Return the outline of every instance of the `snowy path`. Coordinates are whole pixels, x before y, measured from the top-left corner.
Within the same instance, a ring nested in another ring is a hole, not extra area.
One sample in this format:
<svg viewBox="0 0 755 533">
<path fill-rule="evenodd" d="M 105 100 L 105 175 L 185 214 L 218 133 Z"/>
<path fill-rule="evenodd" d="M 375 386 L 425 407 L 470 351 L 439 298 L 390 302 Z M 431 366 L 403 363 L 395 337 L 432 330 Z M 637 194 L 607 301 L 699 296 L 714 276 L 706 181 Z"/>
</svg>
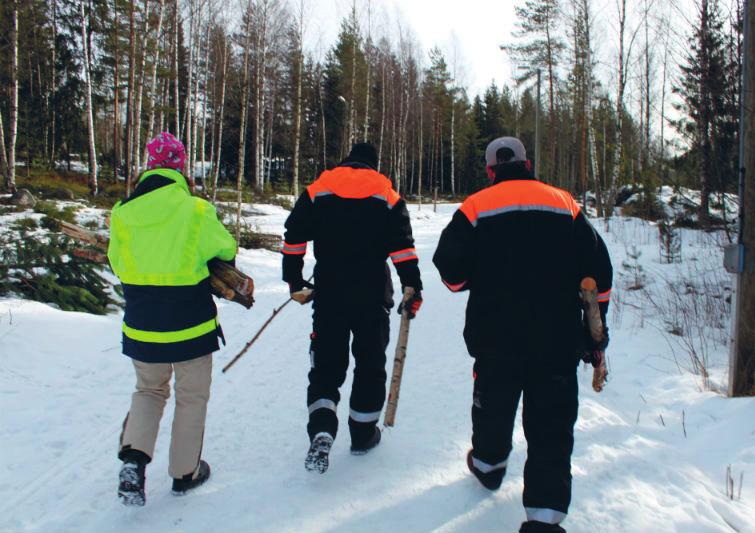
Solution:
<svg viewBox="0 0 755 533">
<path fill-rule="evenodd" d="M 238 266 L 254 275 L 258 290 L 256 307 L 248 312 L 233 304 L 221 304 L 221 318 L 229 343 L 216 357 L 204 452 L 214 471 L 209 484 L 180 499 L 170 494 L 167 453 L 172 405 L 166 410 L 155 459 L 147 470 L 147 507 L 140 509 L 124 509 L 115 498 L 117 437 L 135 379 L 128 359 L 119 354 L 119 317 L 64 313 L 39 303 L 0 299 L 0 439 L 3 459 L 0 474 L 0 531 L 56 532 L 271 531 L 342 532 L 515 531 L 525 515 L 521 506 L 522 470 L 526 448 L 519 423 L 508 476 L 499 492 L 490 494 L 467 473 L 464 458 L 470 438 L 471 364 L 461 337 L 465 296 L 453 295 L 443 287 L 430 261 L 440 232 L 452 214 L 453 206 L 442 206 L 437 216 L 426 205 L 421 212 L 411 209 L 425 286 L 425 306 L 413 324 L 396 427 L 386 432 L 382 445 L 366 457 L 351 457 L 344 433 L 337 440 L 328 474 L 317 476 L 305 473 L 302 460 L 307 446 L 305 396 L 311 309 L 289 305 L 247 355 L 225 376 L 219 371 L 288 295 L 279 279 L 280 255 L 265 251 L 243 252 Z M 665 339 L 626 307 L 612 326 L 611 381 L 600 397 L 590 389 L 590 372 L 580 372 L 581 402 L 574 457 L 574 499 L 566 527 L 570 532 L 659 531 L 700 532 L 755 531 L 755 399 L 728 400 L 712 392 L 700 392 L 697 380 L 677 370 Z M 653 270 L 657 245 L 634 225 L 617 222 L 608 238 L 617 272 L 626 254 L 624 241 L 647 247 L 647 270 Z M 251 220 L 263 230 L 280 232 L 286 212 L 277 207 L 255 206 L 267 214 Z M 741 501 L 727 501 L 724 492 L 724 474 L 730 463 L 735 476 L 745 473 Z M 695 238 L 687 238 L 684 253 L 698 254 Z M 718 353 L 716 371 L 720 376 L 724 354 Z M 398 318 L 394 312 L 392 329 L 394 341 Z M 346 411 L 342 403 L 339 414 L 345 425 Z"/>
</svg>

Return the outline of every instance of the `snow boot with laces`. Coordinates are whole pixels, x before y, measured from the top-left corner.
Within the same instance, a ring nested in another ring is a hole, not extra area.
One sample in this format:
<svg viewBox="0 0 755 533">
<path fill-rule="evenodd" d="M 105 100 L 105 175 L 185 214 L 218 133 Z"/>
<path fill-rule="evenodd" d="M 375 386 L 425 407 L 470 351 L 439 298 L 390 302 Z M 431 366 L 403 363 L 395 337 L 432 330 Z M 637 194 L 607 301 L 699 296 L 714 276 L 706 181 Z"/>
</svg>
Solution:
<svg viewBox="0 0 755 533">
<path fill-rule="evenodd" d="M 321 474 L 325 473 L 329 466 L 329 454 L 334 441 L 333 437 L 328 433 L 323 433 L 316 434 L 312 441 L 305 460 L 305 470 L 312 472 L 317 472 Z"/>
<path fill-rule="evenodd" d="M 119 475 L 118 497 L 123 504 L 129 506 L 144 506 L 146 502 L 145 490 L 146 486 L 146 465 L 150 462 L 150 458 L 142 452 L 137 450 L 125 450 L 119 455 L 123 463 Z"/>
</svg>

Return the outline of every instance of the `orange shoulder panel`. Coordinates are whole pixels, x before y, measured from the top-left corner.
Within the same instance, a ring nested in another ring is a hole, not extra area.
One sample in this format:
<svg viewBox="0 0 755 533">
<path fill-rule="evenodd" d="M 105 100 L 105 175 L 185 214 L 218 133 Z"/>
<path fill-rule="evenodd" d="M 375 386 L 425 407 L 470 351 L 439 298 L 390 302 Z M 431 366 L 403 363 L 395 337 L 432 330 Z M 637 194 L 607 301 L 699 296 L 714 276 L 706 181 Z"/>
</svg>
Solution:
<svg viewBox="0 0 755 533">
<path fill-rule="evenodd" d="M 568 215 L 575 219 L 581 209 L 569 193 L 560 189 L 533 180 L 511 180 L 502 182 L 487 188 L 469 197 L 462 205 L 460 209 L 474 226 L 480 218 L 517 211 L 540 211 Z"/>
<path fill-rule="evenodd" d="M 356 169 L 348 167 L 337 167 L 334 169 L 323 172 L 319 178 L 307 188 L 311 199 L 313 200 L 320 195 L 334 194 L 342 198 L 359 199 L 374 197 L 384 200 L 392 207 L 401 198 L 393 189 L 389 179 L 376 171 L 368 169 Z"/>
</svg>

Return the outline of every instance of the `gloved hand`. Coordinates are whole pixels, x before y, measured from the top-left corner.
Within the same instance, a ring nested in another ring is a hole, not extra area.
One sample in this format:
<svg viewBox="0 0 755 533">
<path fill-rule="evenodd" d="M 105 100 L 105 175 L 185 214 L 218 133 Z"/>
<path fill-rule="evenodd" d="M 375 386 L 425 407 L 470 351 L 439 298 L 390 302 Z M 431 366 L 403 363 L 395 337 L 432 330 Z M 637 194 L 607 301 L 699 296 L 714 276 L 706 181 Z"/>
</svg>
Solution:
<svg viewBox="0 0 755 533">
<path fill-rule="evenodd" d="M 416 290 L 411 287 L 405 287 L 404 289 L 402 302 L 398 305 L 398 313 L 402 315 L 405 308 L 409 319 L 414 319 L 422 304 L 423 300 L 420 290 Z"/>
<path fill-rule="evenodd" d="M 315 294 L 314 285 L 306 281 L 302 280 L 296 283 L 289 283 L 290 294 L 292 299 L 298 303 L 304 305 L 312 301 Z"/>
</svg>

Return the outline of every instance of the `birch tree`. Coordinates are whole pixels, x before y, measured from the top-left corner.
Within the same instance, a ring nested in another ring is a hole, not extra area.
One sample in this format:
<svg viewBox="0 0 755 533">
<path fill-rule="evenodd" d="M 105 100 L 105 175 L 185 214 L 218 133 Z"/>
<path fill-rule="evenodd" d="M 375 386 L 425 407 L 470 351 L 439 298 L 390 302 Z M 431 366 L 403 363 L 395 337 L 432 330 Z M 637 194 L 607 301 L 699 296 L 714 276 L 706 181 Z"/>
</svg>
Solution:
<svg viewBox="0 0 755 533">
<path fill-rule="evenodd" d="M 19 5 L 18 0 L 12 0 L 12 14 L 10 39 L 11 45 L 11 73 L 9 131 L 9 140 L 7 160 L 6 188 L 13 194 L 16 194 L 15 171 L 17 130 L 18 122 L 18 13 Z"/>
<path fill-rule="evenodd" d="M 293 169 L 292 180 L 292 193 L 296 199 L 299 195 L 299 169 L 302 111 L 302 84 L 304 55 L 303 50 L 304 32 L 305 0 L 300 0 L 296 15 L 296 28 L 297 26 L 296 39 L 297 43 L 296 50 L 296 70 L 294 114 L 293 144 L 292 165 Z"/>
<path fill-rule="evenodd" d="M 81 30 L 83 57 L 83 67 L 85 75 L 85 89 L 89 158 L 89 168 L 88 172 L 89 176 L 89 188 L 91 196 L 96 196 L 98 192 L 97 173 L 98 170 L 97 165 L 94 124 L 92 102 L 91 65 L 87 40 L 88 18 L 85 12 L 84 0 L 79 1 L 81 24 Z"/>
<path fill-rule="evenodd" d="M 614 145 L 614 152 L 613 165 L 610 175 L 610 186 L 608 196 L 608 202 L 604 211 L 606 218 L 610 217 L 613 213 L 618 192 L 618 181 L 624 160 L 624 116 L 625 112 L 624 99 L 633 46 L 639 30 L 639 26 L 633 31 L 628 43 L 626 42 L 627 20 L 628 15 L 627 8 L 627 0 L 616 0 L 618 12 L 618 32 L 619 48 L 617 60 L 617 85 L 616 108 L 616 135 Z"/>
<path fill-rule="evenodd" d="M 236 235 L 236 242 L 240 241 L 241 222 L 242 188 L 245 171 L 246 139 L 247 121 L 249 94 L 249 58 L 252 36 L 252 5 L 251 1 L 247 1 L 244 13 L 244 30 L 242 34 L 243 52 L 242 70 L 241 105 L 239 138 L 237 176 L 236 182 L 237 190 Z"/>
</svg>

